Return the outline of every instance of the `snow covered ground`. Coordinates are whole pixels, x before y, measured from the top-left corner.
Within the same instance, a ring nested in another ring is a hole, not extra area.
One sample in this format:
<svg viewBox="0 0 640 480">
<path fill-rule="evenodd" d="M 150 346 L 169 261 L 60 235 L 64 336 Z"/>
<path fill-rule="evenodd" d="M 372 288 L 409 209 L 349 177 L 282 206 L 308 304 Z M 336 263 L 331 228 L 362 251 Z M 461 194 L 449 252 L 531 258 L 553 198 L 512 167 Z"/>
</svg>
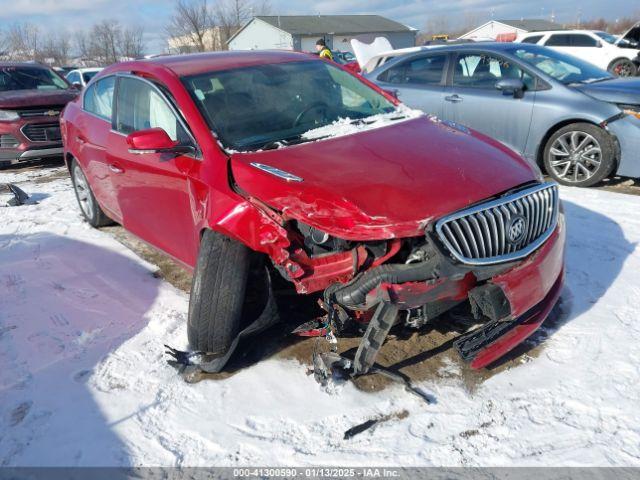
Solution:
<svg viewBox="0 0 640 480">
<path fill-rule="evenodd" d="M 60 465 L 181 465 L 339 465 L 343 466 L 392 465 L 627 465 L 640 466 L 640 249 L 640 197 L 593 190 L 561 189 L 568 218 L 567 282 L 557 321 L 538 337 L 540 353 L 468 390 L 459 378 L 460 363 L 447 363 L 439 379 L 422 384 L 438 401 L 429 406 L 396 385 L 376 394 L 363 393 L 349 383 L 324 392 L 297 362 L 269 359 L 224 380 L 185 384 L 164 361 L 162 343 L 186 346 L 187 295 L 152 275 L 155 269 L 108 234 L 90 228 L 82 222 L 67 178 L 38 183 L 35 177 L 52 171 L 30 171 L 0 174 L 0 182 L 15 181 L 41 203 L 22 207 L 0 208 L 0 465 L 25 466 Z M 344 430 L 372 417 L 407 410 L 409 417 L 384 423 L 349 440 L 343 440 Z"/>
</svg>

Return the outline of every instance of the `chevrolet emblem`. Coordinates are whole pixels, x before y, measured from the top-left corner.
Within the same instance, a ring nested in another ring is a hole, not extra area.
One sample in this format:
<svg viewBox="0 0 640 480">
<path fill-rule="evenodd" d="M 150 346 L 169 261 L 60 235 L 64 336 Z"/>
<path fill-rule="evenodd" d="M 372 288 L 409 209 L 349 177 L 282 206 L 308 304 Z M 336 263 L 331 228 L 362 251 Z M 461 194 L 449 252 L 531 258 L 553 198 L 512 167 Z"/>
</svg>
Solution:
<svg viewBox="0 0 640 480">
<path fill-rule="evenodd" d="M 44 112 L 44 115 L 49 116 L 57 116 L 59 113 L 59 111 L 54 110 L 51 110 Z"/>
</svg>

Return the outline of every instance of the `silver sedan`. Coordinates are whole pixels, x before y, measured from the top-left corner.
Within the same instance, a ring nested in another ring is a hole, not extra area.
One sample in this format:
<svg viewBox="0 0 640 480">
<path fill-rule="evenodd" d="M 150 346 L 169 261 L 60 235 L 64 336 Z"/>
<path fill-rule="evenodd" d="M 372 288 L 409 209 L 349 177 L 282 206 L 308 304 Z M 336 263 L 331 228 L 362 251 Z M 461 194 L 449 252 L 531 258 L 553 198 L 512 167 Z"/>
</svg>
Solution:
<svg viewBox="0 0 640 480">
<path fill-rule="evenodd" d="M 458 127 L 467 126 L 498 140 L 541 167 L 559 183 L 576 186 L 591 186 L 614 174 L 631 177 L 640 177 L 640 78 L 614 78 L 607 72 L 577 58 L 536 45 L 504 43 L 472 43 L 458 45 L 436 46 L 392 58 L 364 76 L 386 90 L 394 92 L 404 104 L 437 115 L 440 119 Z"/>
</svg>

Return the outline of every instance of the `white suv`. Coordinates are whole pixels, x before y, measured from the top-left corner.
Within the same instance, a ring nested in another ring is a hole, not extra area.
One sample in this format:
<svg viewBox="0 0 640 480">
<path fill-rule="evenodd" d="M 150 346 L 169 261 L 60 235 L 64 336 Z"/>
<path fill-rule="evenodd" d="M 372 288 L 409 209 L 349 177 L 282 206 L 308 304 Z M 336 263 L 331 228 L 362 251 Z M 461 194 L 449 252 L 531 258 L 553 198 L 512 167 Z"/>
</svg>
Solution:
<svg viewBox="0 0 640 480">
<path fill-rule="evenodd" d="M 529 43 L 541 45 L 578 57 L 612 73 L 616 76 L 635 76 L 640 65 L 639 50 L 630 48 L 622 48 L 615 44 L 618 38 L 605 32 L 585 30 L 561 30 L 557 31 L 532 32 L 521 35 L 515 42 Z"/>
</svg>

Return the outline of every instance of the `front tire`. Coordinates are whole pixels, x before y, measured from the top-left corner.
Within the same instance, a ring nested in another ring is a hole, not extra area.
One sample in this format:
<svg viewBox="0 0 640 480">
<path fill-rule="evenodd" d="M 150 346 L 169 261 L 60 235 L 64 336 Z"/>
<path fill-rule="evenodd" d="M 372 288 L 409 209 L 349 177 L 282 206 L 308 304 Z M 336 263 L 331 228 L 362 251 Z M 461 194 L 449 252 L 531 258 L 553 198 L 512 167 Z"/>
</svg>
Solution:
<svg viewBox="0 0 640 480">
<path fill-rule="evenodd" d="M 621 58 L 613 61 L 609 66 L 608 71 L 617 77 L 631 77 L 635 76 L 637 72 L 637 68 L 635 64 L 630 60 L 625 58 Z"/>
<path fill-rule="evenodd" d="M 109 225 L 114 223 L 103 211 L 97 201 L 92 191 L 88 181 L 78 162 L 74 158 L 71 163 L 71 177 L 77 201 L 83 216 L 90 225 L 97 228 Z"/>
<path fill-rule="evenodd" d="M 250 250 L 242 244 L 214 231 L 206 230 L 203 235 L 191 289 L 187 330 L 190 347 L 195 350 L 205 352 L 217 357 L 226 354 L 240 330 L 250 264 Z"/>
<path fill-rule="evenodd" d="M 574 123 L 561 128 L 550 137 L 545 146 L 543 160 L 546 171 L 554 180 L 563 185 L 582 187 L 588 187 L 598 183 L 611 174 L 615 167 L 615 150 L 612 138 L 601 128 L 592 124 L 584 123 Z"/>
</svg>

